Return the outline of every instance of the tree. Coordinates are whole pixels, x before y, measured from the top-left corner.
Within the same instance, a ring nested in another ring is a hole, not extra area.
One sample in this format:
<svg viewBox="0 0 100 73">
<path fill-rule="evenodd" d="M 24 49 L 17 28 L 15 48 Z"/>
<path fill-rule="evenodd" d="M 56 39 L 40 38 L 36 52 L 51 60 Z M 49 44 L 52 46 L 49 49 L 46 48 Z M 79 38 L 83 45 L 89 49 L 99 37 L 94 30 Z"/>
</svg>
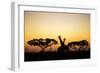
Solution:
<svg viewBox="0 0 100 73">
<path fill-rule="evenodd" d="M 82 40 L 80 43 L 81 46 L 79 50 L 87 50 L 88 48 L 88 41 L 86 40 Z"/>
<path fill-rule="evenodd" d="M 83 46 L 88 46 L 88 41 L 87 40 L 83 40 L 79 43 Z"/>
<path fill-rule="evenodd" d="M 49 46 L 51 46 L 55 44 L 59 44 L 58 43 L 55 39 L 51 39 L 47 38 L 45 39 L 39 38 L 41 39 L 34 39 L 27 42 L 29 45 L 34 46 L 38 46 L 42 48 L 42 51 L 45 51 L 43 50 Z"/>
<path fill-rule="evenodd" d="M 76 41 L 68 43 L 68 46 L 73 47 L 75 48 L 73 49 L 77 49 L 78 48 L 74 46 L 79 46 L 79 51 L 83 49 L 84 47 L 85 45 L 85 47 L 88 46 L 88 41 L 87 40 L 84 40 L 80 41 Z"/>
</svg>

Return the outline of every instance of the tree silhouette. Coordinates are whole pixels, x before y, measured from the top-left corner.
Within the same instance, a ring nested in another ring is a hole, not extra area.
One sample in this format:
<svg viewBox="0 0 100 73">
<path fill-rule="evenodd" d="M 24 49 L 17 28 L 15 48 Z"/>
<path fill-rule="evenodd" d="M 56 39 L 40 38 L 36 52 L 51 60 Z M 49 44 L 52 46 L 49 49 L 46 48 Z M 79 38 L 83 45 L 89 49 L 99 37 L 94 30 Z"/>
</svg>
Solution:
<svg viewBox="0 0 100 73">
<path fill-rule="evenodd" d="M 79 51 L 83 49 L 84 46 L 88 46 L 88 41 L 87 40 L 84 40 L 80 41 L 76 41 L 68 43 L 68 46 L 73 47 L 75 48 L 73 49 L 76 49 L 75 45 L 79 46 Z"/>
<path fill-rule="evenodd" d="M 80 44 L 83 46 L 88 46 L 88 41 L 87 40 L 83 40 L 79 42 L 81 43 Z"/>
<path fill-rule="evenodd" d="M 27 42 L 29 45 L 34 46 L 38 46 L 42 48 L 42 52 L 45 51 L 43 50 L 49 46 L 51 46 L 55 44 L 59 44 L 58 43 L 55 39 L 51 39 L 47 38 L 45 39 L 39 38 L 41 39 L 34 39 Z"/>
<path fill-rule="evenodd" d="M 79 50 L 83 50 L 87 49 L 87 47 L 83 48 L 85 47 L 83 46 L 88 46 L 88 41 L 86 40 L 82 40 L 81 42 L 80 40 L 80 44 L 81 46 Z"/>
</svg>

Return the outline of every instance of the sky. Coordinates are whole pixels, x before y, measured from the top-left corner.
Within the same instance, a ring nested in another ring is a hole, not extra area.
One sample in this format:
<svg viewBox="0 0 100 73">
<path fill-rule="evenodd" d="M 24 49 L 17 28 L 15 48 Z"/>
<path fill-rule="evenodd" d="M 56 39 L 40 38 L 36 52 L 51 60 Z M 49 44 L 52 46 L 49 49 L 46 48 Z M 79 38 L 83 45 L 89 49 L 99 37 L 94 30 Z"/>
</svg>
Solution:
<svg viewBox="0 0 100 73">
<path fill-rule="evenodd" d="M 90 42 L 90 16 L 89 14 L 75 13 L 61 13 L 57 12 L 59 13 L 55 12 L 57 13 L 53 12 L 41 12 L 29 11 L 25 11 L 24 14 L 24 18 L 25 32 L 24 36 L 25 42 L 25 48 L 28 47 L 29 49 L 26 50 L 32 49 L 30 50 L 35 50 L 32 48 L 29 48 L 29 46 L 27 43 L 28 41 L 33 39 L 35 38 L 39 39 L 37 38 L 44 38 L 42 39 L 49 38 L 54 39 L 58 41 L 59 42 L 58 36 L 60 35 L 63 38 L 61 39 L 66 38 L 65 44 L 66 44 L 67 46 L 68 42 L 75 41 L 88 40 L 86 41 Z"/>
</svg>

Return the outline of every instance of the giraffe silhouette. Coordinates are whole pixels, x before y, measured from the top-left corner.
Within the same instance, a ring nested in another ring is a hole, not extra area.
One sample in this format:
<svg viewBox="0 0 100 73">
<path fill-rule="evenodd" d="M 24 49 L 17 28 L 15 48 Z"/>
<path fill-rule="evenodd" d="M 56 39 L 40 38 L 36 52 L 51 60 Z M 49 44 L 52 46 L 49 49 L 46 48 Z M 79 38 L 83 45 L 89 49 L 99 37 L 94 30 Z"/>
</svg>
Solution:
<svg viewBox="0 0 100 73">
<path fill-rule="evenodd" d="M 66 53 L 69 49 L 70 48 L 66 45 L 65 44 L 65 39 L 66 41 L 65 37 L 62 41 L 61 36 L 58 36 L 59 42 L 60 40 L 60 45 L 62 45 L 58 48 L 58 52 L 62 53 Z"/>
</svg>

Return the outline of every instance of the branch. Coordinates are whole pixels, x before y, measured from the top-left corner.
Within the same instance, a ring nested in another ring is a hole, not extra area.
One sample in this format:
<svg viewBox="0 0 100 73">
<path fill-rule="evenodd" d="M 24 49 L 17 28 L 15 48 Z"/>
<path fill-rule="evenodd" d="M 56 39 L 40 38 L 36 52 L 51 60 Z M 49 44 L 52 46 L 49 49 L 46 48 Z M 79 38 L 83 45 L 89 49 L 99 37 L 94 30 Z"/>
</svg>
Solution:
<svg viewBox="0 0 100 73">
<path fill-rule="evenodd" d="M 42 47 L 40 48 L 45 49 L 40 45 L 37 46 Z"/>
</svg>

